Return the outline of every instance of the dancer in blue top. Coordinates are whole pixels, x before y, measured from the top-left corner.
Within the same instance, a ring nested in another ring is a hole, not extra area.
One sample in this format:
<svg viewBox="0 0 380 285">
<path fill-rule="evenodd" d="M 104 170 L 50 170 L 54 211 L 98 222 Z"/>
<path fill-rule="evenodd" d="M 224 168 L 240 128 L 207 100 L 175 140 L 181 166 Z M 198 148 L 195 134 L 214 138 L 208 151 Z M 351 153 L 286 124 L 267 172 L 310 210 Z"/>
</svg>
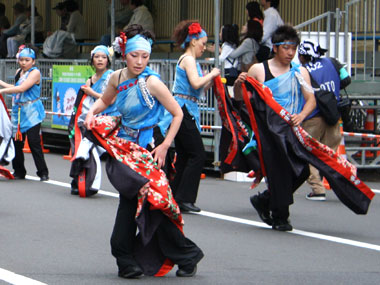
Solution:
<svg viewBox="0 0 380 285">
<path fill-rule="evenodd" d="M 0 90 L 0 93 L 13 93 L 12 104 L 12 112 L 11 117 L 15 147 L 15 157 L 12 163 L 14 170 L 14 174 L 15 179 L 25 179 L 26 171 L 24 164 L 24 155 L 22 150 L 24 145 L 26 135 L 37 170 L 37 174 L 41 181 L 48 181 L 48 170 L 42 150 L 40 133 L 41 123 L 45 117 L 45 111 L 42 103 L 40 99 L 40 91 L 41 75 L 39 70 L 34 66 L 36 57 L 35 51 L 29 47 L 21 46 L 17 58 L 20 67 L 16 73 L 15 79 L 16 83 L 15 85 L 8 84 L 0 80 L 0 86 L 6 88 Z"/>
<path fill-rule="evenodd" d="M 174 196 L 180 207 L 184 211 L 190 211 L 199 212 L 201 209 L 194 204 L 196 200 L 202 171 L 206 156 L 200 132 L 200 116 L 197 102 L 200 98 L 201 94 L 207 90 L 211 85 L 214 78 L 220 74 L 220 70 L 216 68 L 212 69 L 210 73 L 203 75 L 200 65 L 196 61 L 197 58 L 201 57 L 206 48 L 207 39 L 207 35 L 198 22 L 190 21 L 182 21 L 176 27 L 173 36 L 177 43 L 185 50 L 184 54 L 180 57 L 176 67 L 176 72 L 173 90 L 174 97 L 182 108 L 184 116 L 180 129 L 175 138 L 175 148 L 177 155 L 175 166 L 176 174 L 171 184 L 173 190 Z M 165 134 L 165 130 L 170 123 L 171 117 L 166 111 L 163 121 L 160 124 L 161 131 Z"/>
<path fill-rule="evenodd" d="M 106 46 L 100 45 L 94 48 L 91 52 L 91 59 L 90 63 L 96 73 L 87 80 L 86 85 L 81 86 L 81 90 L 88 96 L 83 97 L 79 97 L 76 103 L 80 101 L 81 110 L 78 110 L 76 105 L 76 110 L 73 116 L 77 118 L 75 123 L 81 131 L 79 132 L 75 132 L 76 128 L 73 126 L 69 126 L 69 128 L 72 150 L 75 154 L 75 160 L 74 160 L 71 168 L 70 175 L 73 179 L 71 183 L 71 194 L 76 195 L 80 194 L 83 198 L 97 193 L 101 182 L 101 170 L 99 156 L 106 151 L 105 150 L 97 147 L 95 153 L 92 147 L 94 145 L 86 140 L 82 141 L 83 131 L 81 128 L 89 110 L 96 100 L 102 96 L 108 84 L 110 77 L 114 71 L 109 68 L 111 64 L 111 56 L 110 51 Z M 95 171 L 96 175 L 88 175 L 84 170 L 88 168 L 84 167 L 85 161 L 95 161 L 97 166 Z M 102 112 L 101 115 L 117 116 L 120 115 L 115 104 L 111 104 L 107 109 Z M 87 181 L 87 183 L 82 183 L 78 188 L 78 176 L 81 176 L 82 180 L 80 181 Z M 80 153 L 76 151 L 82 145 Z M 80 91 L 78 96 L 81 96 Z M 90 158 L 92 155 L 94 159 Z M 95 177 L 92 179 L 89 177 Z"/>
<path fill-rule="evenodd" d="M 294 64 L 292 61 L 296 53 L 300 40 L 296 31 L 292 26 L 284 25 L 276 29 L 272 36 L 274 58 L 252 66 L 247 73 L 241 73 L 235 83 L 235 99 L 242 99 L 241 83 L 249 76 L 264 84 L 271 89 L 273 97 L 277 102 L 291 114 L 290 121 L 292 125 L 297 126 L 301 124 L 311 113 L 314 109 L 316 105 L 315 98 L 311 86 L 309 73 L 304 67 Z M 284 231 L 291 231 L 293 228 L 289 220 L 289 207 L 293 202 L 293 192 L 297 189 L 291 189 L 282 185 L 282 187 L 273 187 L 257 195 L 253 195 L 250 199 L 253 206 L 257 211 L 261 219 L 275 230 Z M 267 181 L 273 181 L 273 177 L 267 176 Z"/>
<path fill-rule="evenodd" d="M 174 99 L 165 85 L 160 79 L 159 75 L 147 66 L 150 56 L 153 37 L 152 33 L 143 29 L 141 25 L 130 25 L 115 42 L 115 52 L 121 53 L 126 60 L 127 67 L 113 73 L 104 94 L 90 109 L 85 120 L 85 125 L 112 157 L 107 163 L 107 173 L 111 182 L 120 193 L 120 202 L 111 239 L 112 254 L 116 259 L 120 277 L 133 278 L 143 274 L 148 275 L 163 276 L 177 263 L 179 268 L 175 274 L 180 277 L 190 277 L 195 275 L 198 263 L 203 256 L 202 251 L 191 241 L 184 236 L 182 230 L 183 221 L 177 204 L 176 204 L 164 173 L 160 168 L 164 165 L 167 152 L 180 126 L 183 115 L 180 107 Z M 163 142 L 158 145 L 153 133 L 153 129 L 159 121 L 164 107 L 174 118 Z M 96 118 L 95 115 L 101 112 L 114 101 L 122 118 L 106 116 Z M 136 236 L 136 226 L 140 234 Z"/>
<path fill-rule="evenodd" d="M 89 100 L 92 100 L 91 106 L 96 100 L 102 96 L 106 88 L 111 75 L 114 71 L 109 68 L 111 64 L 111 55 L 109 50 L 106 46 L 100 45 L 94 48 L 91 52 L 91 60 L 90 64 L 95 70 L 95 74 L 93 75 L 87 80 L 86 84 L 80 88 L 86 93 L 84 94 L 90 95 Z M 115 116 L 120 115 L 115 104 L 111 104 L 107 109 L 102 112 L 102 115 L 106 115 Z M 88 112 L 82 109 L 84 115 L 83 122 Z"/>
</svg>

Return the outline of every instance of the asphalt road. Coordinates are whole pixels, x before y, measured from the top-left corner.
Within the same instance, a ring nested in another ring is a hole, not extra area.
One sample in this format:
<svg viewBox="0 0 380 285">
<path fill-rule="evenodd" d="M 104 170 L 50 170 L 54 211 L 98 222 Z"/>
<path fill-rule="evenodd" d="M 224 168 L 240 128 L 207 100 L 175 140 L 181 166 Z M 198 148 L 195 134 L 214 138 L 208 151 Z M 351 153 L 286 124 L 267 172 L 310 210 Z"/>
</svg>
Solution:
<svg viewBox="0 0 380 285">
<path fill-rule="evenodd" d="M 201 183 L 197 205 L 203 209 L 200 214 L 184 214 L 185 224 L 185 234 L 203 249 L 206 257 L 199 263 L 197 275 L 193 278 L 179 278 L 175 276 L 175 269 L 163 278 L 143 277 L 133 281 L 117 277 L 117 268 L 114 259 L 111 255 L 109 241 L 118 204 L 117 194 L 104 173 L 101 193 L 91 198 L 82 198 L 70 195 L 69 161 L 63 160 L 61 154 L 47 154 L 46 157 L 50 172 L 50 182 L 38 182 L 31 154 L 26 154 L 29 179 L 16 181 L 0 180 L 0 284 L 183 284 L 378 284 L 380 280 L 380 200 L 376 195 L 366 216 L 357 216 L 338 201 L 333 192 L 328 191 L 328 199 L 324 202 L 309 201 L 304 198 L 310 188 L 305 184 L 295 193 L 295 204 L 291 208 L 291 221 L 295 229 L 289 233 L 277 232 L 263 224 L 249 202 L 249 197 L 258 190 L 249 190 L 249 183 L 228 181 L 208 175 Z M 372 189 L 380 189 L 380 178 L 376 175 L 362 177 Z M 266 185 L 262 184 L 257 189 L 262 191 Z"/>
</svg>

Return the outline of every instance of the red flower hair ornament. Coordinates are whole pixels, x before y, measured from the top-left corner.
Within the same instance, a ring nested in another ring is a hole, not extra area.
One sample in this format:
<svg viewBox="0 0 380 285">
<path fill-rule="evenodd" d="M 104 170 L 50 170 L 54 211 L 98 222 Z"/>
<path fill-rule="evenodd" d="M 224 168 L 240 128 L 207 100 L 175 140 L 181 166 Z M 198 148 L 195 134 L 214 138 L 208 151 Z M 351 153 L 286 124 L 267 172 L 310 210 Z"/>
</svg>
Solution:
<svg viewBox="0 0 380 285">
<path fill-rule="evenodd" d="M 125 58 L 125 52 L 126 48 L 127 38 L 124 32 L 121 32 L 119 37 L 116 37 L 115 40 L 112 45 L 114 50 L 122 55 L 123 61 Z"/>
<path fill-rule="evenodd" d="M 203 37 L 207 37 L 207 33 L 203 30 L 198 22 L 195 22 L 188 26 L 188 34 L 185 40 L 181 45 L 182 48 L 185 49 L 185 43 L 187 43 L 191 41 L 193 39 L 198 39 Z"/>
<path fill-rule="evenodd" d="M 195 22 L 191 24 L 188 28 L 188 34 L 191 35 L 197 34 L 202 32 L 202 29 L 199 23 Z"/>
</svg>

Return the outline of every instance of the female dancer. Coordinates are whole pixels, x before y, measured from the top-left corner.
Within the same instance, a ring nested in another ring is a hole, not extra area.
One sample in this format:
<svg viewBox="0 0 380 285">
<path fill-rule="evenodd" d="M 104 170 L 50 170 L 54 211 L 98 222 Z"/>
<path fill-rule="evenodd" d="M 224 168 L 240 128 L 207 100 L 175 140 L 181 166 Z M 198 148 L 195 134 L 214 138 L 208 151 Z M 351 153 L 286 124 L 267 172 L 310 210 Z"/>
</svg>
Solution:
<svg viewBox="0 0 380 285">
<path fill-rule="evenodd" d="M 96 171 L 95 175 L 86 175 L 88 167 L 84 167 L 85 162 L 92 158 L 88 157 L 93 156 L 95 162 L 98 167 L 93 169 L 100 170 L 100 163 L 99 156 L 103 153 L 100 151 L 93 152 L 92 145 L 87 143 L 87 148 L 81 148 L 82 152 L 78 154 L 79 145 L 82 143 L 83 130 L 81 127 L 90 108 L 98 98 L 100 98 L 103 94 L 113 71 L 109 68 L 111 63 L 110 52 L 106 46 L 100 45 L 94 48 L 91 52 L 91 59 L 90 63 L 95 72 L 81 88 L 81 90 L 78 94 L 75 104 L 76 109 L 70 122 L 69 127 L 69 135 L 72 149 L 75 155 L 75 159 L 72 164 L 70 175 L 73 179 L 71 183 L 71 195 L 79 195 L 82 197 L 90 196 L 97 193 L 100 186 L 100 177 L 101 171 Z M 102 112 L 102 115 L 117 116 L 121 114 L 117 110 L 116 105 L 112 104 L 107 109 Z M 78 185 L 78 178 L 80 175 L 84 183 Z"/>
<path fill-rule="evenodd" d="M 176 67 L 176 72 L 173 90 L 174 97 L 182 108 L 184 116 L 181 126 L 175 138 L 175 146 L 177 157 L 175 165 L 176 171 L 176 175 L 171 185 L 176 200 L 183 211 L 190 211 L 199 212 L 201 209 L 194 204 L 196 200 L 202 171 L 206 156 L 200 132 L 200 116 L 197 102 L 202 92 L 206 91 L 211 86 L 213 78 L 220 74 L 220 70 L 216 68 L 212 69 L 211 72 L 203 76 L 200 65 L 196 61 L 197 58 L 201 57 L 206 48 L 207 39 L 207 35 L 198 22 L 190 21 L 181 21 L 175 29 L 173 37 L 180 46 L 185 50 L 184 54 L 180 57 Z M 160 124 L 161 132 L 165 133 L 166 127 L 170 124 L 171 116 L 166 112 L 163 120 Z"/>
<path fill-rule="evenodd" d="M 0 86 L 6 88 L 0 90 L 1 94 L 13 93 L 11 119 L 12 123 L 15 151 L 15 157 L 12 162 L 14 172 L 13 174 L 15 179 L 25 179 L 26 171 L 24 164 L 24 157 L 23 150 L 26 135 L 37 170 L 37 174 L 41 181 L 48 181 L 48 171 L 41 145 L 40 131 L 41 123 L 45 117 L 45 111 L 42 103 L 40 99 L 40 88 L 41 75 L 39 70 L 34 66 L 36 57 L 35 51 L 29 47 L 21 46 L 17 58 L 20 68 L 17 70 L 15 78 L 16 84 L 14 85 L 8 84 L 0 80 Z"/>
<path fill-rule="evenodd" d="M 116 48 L 126 57 L 127 67 L 113 73 L 104 94 L 91 108 L 85 120 L 85 126 L 92 131 L 91 136 L 106 149 L 112 159 L 108 160 L 106 169 L 111 182 L 120 193 L 120 202 L 111 239 L 112 254 L 116 259 L 120 277 L 132 278 L 143 274 L 159 276 L 165 275 L 174 265 L 178 264 L 177 277 L 189 277 L 195 275 L 198 263 L 203 256 L 202 251 L 191 241 L 184 236 L 182 231 L 183 221 L 179 208 L 173 198 L 166 176 L 160 168 L 164 164 L 167 151 L 179 127 L 183 115 L 179 106 L 157 74 L 147 66 L 150 56 L 153 37 L 151 32 L 145 30 L 139 25 L 130 25 L 116 42 Z M 153 130 L 162 115 L 163 107 L 173 115 L 173 121 L 165 139 L 160 145 L 155 145 Z M 108 116 L 93 117 L 115 101 L 122 118 Z M 139 229 L 139 233 L 136 237 L 136 225 Z"/>
</svg>

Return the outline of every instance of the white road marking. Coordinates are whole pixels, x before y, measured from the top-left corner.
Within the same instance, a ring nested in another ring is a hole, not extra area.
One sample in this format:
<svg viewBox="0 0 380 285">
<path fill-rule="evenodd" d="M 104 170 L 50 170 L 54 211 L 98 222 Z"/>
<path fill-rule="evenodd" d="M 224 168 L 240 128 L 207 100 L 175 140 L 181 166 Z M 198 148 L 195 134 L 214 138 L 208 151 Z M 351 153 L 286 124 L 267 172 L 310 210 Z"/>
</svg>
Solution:
<svg viewBox="0 0 380 285">
<path fill-rule="evenodd" d="M 333 242 L 358 247 L 369 249 L 377 251 L 380 251 L 380 245 L 378 245 L 362 242 L 347 239 L 321 234 L 299 230 L 293 229 L 294 230 L 287 233 L 289 233 L 309 237 Z M 272 228 L 264 223 L 234 217 L 205 211 L 200 212 L 195 214 L 213 218 L 244 224 L 262 228 Z"/>
<path fill-rule="evenodd" d="M 0 268 L 0 280 L 2 280 L 11 284 L 18 285 L 46 285 L 46 283 L 43 283 L 29 278 L 21 275 L 16 274 L 13 272 Z"/>
<path fill-rule="evenodd" d="M 294 229 L 288 233 L 319 239 L 347 245 L 364 248 L 377 251 L 380 251 L 380 245 L 373 244 L 352 240 L 337 237 L 321 234 L 299 230 Z M 264 223 L 225 215 L 204 211 L 199 212 L 201 213 L 193 213 L 200 215 L 222 220 L 249 225 L 262 228 L 271 228 Z M 68 183 L 63 183 L 58 181 L 51 180 L 44 182 L 51 184 L 59 186 L 68 187 L 72 186 Z M 119 197 L 118 194 L 102 190 L 99 190 L 99 194 L 114 197 Z M 39 180 L 39 178 L 27 176 L 28 179 Z M 372 189 L 376 193 L 380 193 L 380 190 Z"/>
</svg>

